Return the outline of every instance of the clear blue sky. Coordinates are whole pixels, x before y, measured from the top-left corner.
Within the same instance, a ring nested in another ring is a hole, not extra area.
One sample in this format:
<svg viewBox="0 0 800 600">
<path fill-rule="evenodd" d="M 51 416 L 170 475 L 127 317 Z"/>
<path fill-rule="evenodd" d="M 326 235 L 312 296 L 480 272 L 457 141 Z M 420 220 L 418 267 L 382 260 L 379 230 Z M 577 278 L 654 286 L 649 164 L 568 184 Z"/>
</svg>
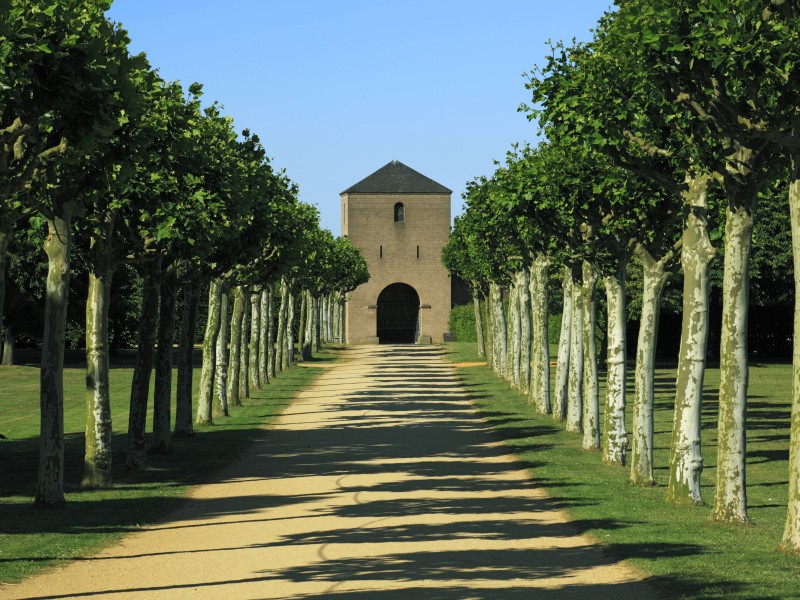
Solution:
<svg viewBox="0 0 800 600">
<path fill-rule="evenodd" d="M 289 177 L 300 185 L 300 199 L 319 207 L 323 227 L 340 234 L 339 193 L 393 159 L 399 160 L 453 190 L 453 215 L 461 213 L 461 195 L 468 180 L 494 172 L 493 160 L 503 160 L 512 143 L 536 140 L 536 129 L 516 107 L 529 99 L 522 75 L 544 61 L 548 39 L 589 39 L 591 29 L 612 0 L 406 0 L 391 2 L 380 0 L 115 0 L 108 16 L 124 25 L 132 39 L 132 52 L 144 51 L 165 80 L 180 80 L 186 87 L 196 80 L 204 85 L 206 101 L 220 100 L 240 131 L 246 127 L 258 134 L 277 168 L 285 168 Z"/>
</svg>

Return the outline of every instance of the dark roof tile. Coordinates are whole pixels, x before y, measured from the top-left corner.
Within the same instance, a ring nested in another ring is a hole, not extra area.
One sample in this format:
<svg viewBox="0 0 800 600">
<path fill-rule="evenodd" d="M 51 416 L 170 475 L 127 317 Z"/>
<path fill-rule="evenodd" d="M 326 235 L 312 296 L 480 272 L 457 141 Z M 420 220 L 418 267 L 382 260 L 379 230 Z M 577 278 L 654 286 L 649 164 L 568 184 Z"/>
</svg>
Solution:
<svg viewBox="0 0 800 600">
<path fill-rule="evenodd" d="M 394 160 L 389 163 L 344 191 L 340 194 L 452 194 L 451 190 L 398 161 Z"/>
</svg>

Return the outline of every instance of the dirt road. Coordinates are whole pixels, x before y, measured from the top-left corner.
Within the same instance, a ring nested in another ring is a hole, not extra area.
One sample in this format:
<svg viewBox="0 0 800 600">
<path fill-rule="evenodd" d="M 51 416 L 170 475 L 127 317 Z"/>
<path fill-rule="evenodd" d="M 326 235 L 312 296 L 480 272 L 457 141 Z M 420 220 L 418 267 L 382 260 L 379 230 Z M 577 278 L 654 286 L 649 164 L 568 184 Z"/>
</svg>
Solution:
<svg viewBox="0 0 800 600">
<path fill-rule="evenodd" d="M 127 537 L 105 551 L 15 586 L 0 588 L 0 596 L 12 598 L 206 598 L 440 600 L 541 598 L 642 599 L 655 597 L 634 569 L 609 556 L 567 522 L 561 509 L 530 481 L 523 465 L 507 453 L 475 411 L 455 375 L 455 369 L 443 361 L 435 347 L 405 346 L 375 346 L 348 348 L 346 360 L 338 362 L 297 400 L 243 458 L 224 472 L 216 483 L 195 487 L 183 507 L 163 523 Z"/>
</svg>

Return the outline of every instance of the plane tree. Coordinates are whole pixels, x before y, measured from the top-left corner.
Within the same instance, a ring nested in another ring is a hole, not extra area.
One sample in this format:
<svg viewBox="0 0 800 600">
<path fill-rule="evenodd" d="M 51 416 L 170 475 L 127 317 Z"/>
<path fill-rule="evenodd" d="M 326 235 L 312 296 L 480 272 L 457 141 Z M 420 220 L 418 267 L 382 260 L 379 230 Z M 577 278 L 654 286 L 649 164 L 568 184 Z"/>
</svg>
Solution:
<svg viewBox="0 0 800 600">
<path fill-rule="evenodd" d="M 747 317 L 749 302 L 749 268 L 755 207 L 760 189 L 776 175 L 782 148 L 799 147 L 791 128 L 797 124 L 797 41 L 798 7 L 784 1 L 762 2 L 705 3 L 620 0 L 616 19 L 633 58 L 640 61 L 663 92 L 677 107 L 708 127 L 713 135 L 697 139 L 708 169 L 720 183 L 726 199 L 724 270 L 722 289 L 723 305 L 723 324 L 720 343 L 719 433 L 716 487 L 713 517 L 718 521 L 747 522 L 745 450 L 748 373 L 747 343 Z"/>
<path fill-rule="evenodd" d="M 442 252 L 442 262 L 451 276 L 457 276 L 468 283 L 472 295 L 476 328 L 477 350 L 479 356 L 486 356 L 486 345 L 484 340 L 481 310 L 481 299 L 485 297 L 486 291 L 488 266 L 485 261 L 485 255 L 479 251 L 480 243 L 474 231 L 473 213 L 467 212 L 455 217 L 453 226 L 449 239 Z"/>
<path fill-rule="evenodd" d="M 53 167 L 83 161 L 95 145 L 117 129 L 125 121 L 124 108 L 129 89 L 127 80 L 130 63 L 127 49 L 128 35 L 104 16 L 111 2 L 104 0 L 66 0 L 62 2 L 29 2 L 21 0 L 4 0 L 0 5 L 0 37 L 3 41 L 0 57 L 0 94 L 2 159 L 0 167 L 0 211 L 6 224 L 17 200 L 26 209 L 39 212 L 47 221 L 48 235 L 44 245 L 49 264 L 42 355 L 40 403 L 41 411 L 40 461 L 35 503 L 37 507 L 49 508 L 63 505 L 63 353 L 73 215 L 80 210 L 80 202 L 70 182 L 57 179 Z"/>
<path fill-rule="evenodd" d="M 716 253 L 709 236 L 708 193 L 709 177 L 692 140 L 708 133 L 704 126 L 677 110 L 638 62 L 630 60 L 613 26 L 613 17 L 604 18 L 591 44 L 555 45 L 542 68 L 531 74 L 529 85 L 535 107 L 525 107 L 531 119 L 536 119 L 547 136 L 577 148 L 585 147 L 606 155 L 617 165 L 650 181 L 661 190 L 652 215 L 641 222 L 641 233 L 632 253 L 643 268 L 645 292 L 638 340 L 631 469 L 631 482 L 652 486 L 654 481 L 652 459 L 652 419 L 655 346 L 660 299 L 677 247 L 682 248 L 681 261 L 684 270 L 683 319 L 677 383 L 674 436 L 668 497 L 677 501 L 700 501 L 699 476 L 703 466 L 700 451 L 700 410 L 708 331 L 709 264 Z M 676 229 L 665 224 L 683 216 L 682 236 L 673 239 Z"/>
</svg>

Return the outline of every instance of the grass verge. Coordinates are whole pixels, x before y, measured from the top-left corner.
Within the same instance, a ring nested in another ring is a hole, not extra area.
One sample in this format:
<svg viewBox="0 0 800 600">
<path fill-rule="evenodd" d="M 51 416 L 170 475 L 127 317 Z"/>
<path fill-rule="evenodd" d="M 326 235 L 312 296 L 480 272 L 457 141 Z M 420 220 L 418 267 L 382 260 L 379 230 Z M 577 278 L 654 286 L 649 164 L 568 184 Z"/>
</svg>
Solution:
<svg viewBox="0 0 800 600">
<path fill-rule="evenodd" d="M 66 560 L 91 554 L 124 534 L 156 521 L 179 506 L 187 487 L 213 478 L 215 470 L 228 464 L 245 450 L 255 439 L 268 433 L 262 426 L 271 422 L 337 355 L 335 347 L 321 351 L 313 360 L 286 370 L 261 390 L 251 390 L 251 399 L 243 399 L 243 407 L 231 407 L 231 416 L 217 419 L 213 426 L 197 427 L 194 436 L 173 439 L 173 451 L 167 455 L 150 455 L 148 467 L 142 471 L 128 472 L 123 470 L 127 440 L 128 404 L 132 371 L 123 360 L 111 373 L 112 410 L 114 430 L 114 487 L 100 490 L 81 490 L 80 485 L 84 438 L 84 369 L 77 365 L 65 368 L 65 482 L 67 507 L 56 511 L 37 511 L 32 508 L 32 495 L 35 488 L 38 464 L 38 368 L 33 366 L 6 367 L 1 370 L 0 401 L 0 431 L 7 438 L 0 443 L 0 583 L 13 583 Z M 199 377 L 199 369 L 195 369 L 195 386 Z M 148 413 L 148 423 L 152 423 L 152 415 Z"/>
<path fill-rule="evenodd" d="M 600 464 L 600 453 L 582 451 L 580 435 L 565 433 L 563 425 L 547 415 L 538 415 L 526 401 L 484 366 L 468 366 L 457 369 L 478 408 L 514 451 L 535 467 L 530 473 L 565 509 L 572 519 L 581 521 L 589 534 L 603 543 L 612 555 L 632 561 L 667 598 L 706 599 L 739 599 L 800 598 L 800 558 L 779 553 L 788 495 L 788 454 L 791 390 L 791 364 L 751 364 L 748 414 L 747 489 L 752 526 L 719 525 L 710 520 L 715 478 L 718 369 L 710 368 L 706 373 L 702 425 L 704 466 L 701 484 L 706 505 L 695 507 L 674 506 L 664 502 L 673 413 L 675 368 L 667 366 L 657 369 L 655 409 L 655 456 L 657 487 L 643 488 L 628 485 L 628 469 Z M 446 344 L 447 358 L 455 363 L 470 363 L 478 360 L 472 343 Z M 629 403 L 627 431 L 631 431 L 630 422 L 632 407 Z M 630 402 L 633 386 L 631 371 L 628 389 Z M 601 388 L 601 414 L 605 391 Z"/>
</svg>

